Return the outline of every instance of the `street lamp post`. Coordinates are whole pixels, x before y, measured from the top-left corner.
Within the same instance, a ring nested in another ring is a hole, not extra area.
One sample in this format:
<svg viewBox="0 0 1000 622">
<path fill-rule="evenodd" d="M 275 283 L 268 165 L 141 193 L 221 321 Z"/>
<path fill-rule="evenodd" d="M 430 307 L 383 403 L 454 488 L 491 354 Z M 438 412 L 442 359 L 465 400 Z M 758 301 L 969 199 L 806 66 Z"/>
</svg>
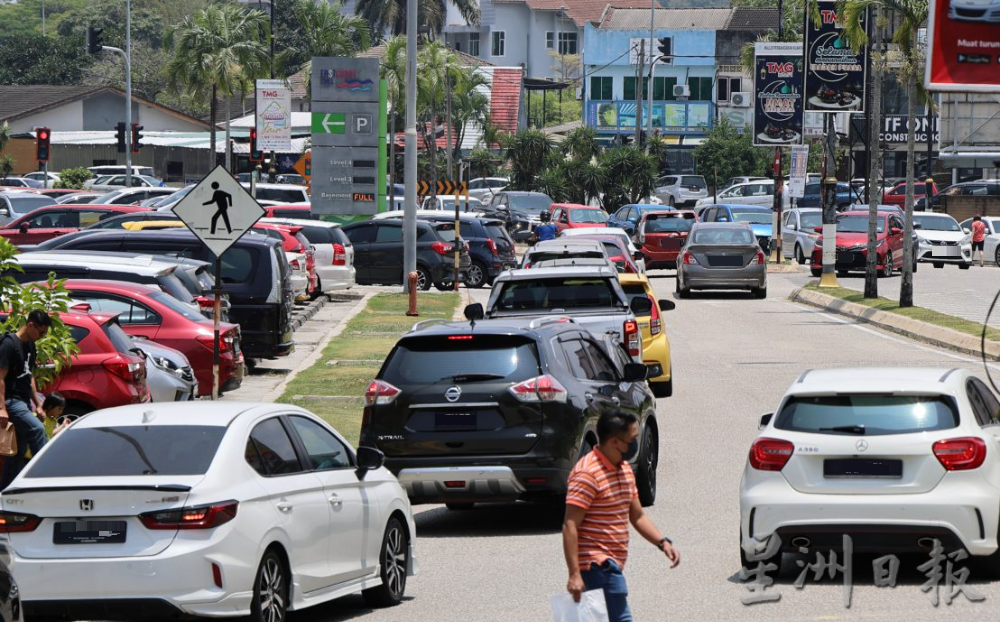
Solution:
<svg viewBox="0 0 1000 622">
<path fill-rule="evenodd" d="M 132 111 L 130 49 L 130 0 L 126 0 L 125 37 L 126 35 L 125 49 L 109 46 L 102 46 L 101 49 L 115 52 L 121 55 L 124 61 L 126 90 L 125 123 L 125 130 L 127 137 L 125 154 L 126 172 L 125 187 L 131 187 L 132 177 Z"/>
<path fill-rule="evenodd" d="M 416 105 L 417 38 L 418 23 L 417 0 L 407 0 L 406 13 L 406 94 L 405 111 L 404 212 L 403 234 L 404 242 L 404 271 L 407 275 L 416 270 L 416 204 L 417 158 Z M 409 291 L 409 278 L 404 278 L 404 291 Z"/>
</svg>

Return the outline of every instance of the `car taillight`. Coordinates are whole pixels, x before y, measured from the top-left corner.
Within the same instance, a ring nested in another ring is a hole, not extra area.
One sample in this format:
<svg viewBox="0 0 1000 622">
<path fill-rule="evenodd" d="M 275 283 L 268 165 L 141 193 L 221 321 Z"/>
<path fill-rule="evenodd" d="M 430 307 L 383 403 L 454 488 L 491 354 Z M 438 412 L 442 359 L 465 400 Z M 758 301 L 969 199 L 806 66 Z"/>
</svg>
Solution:
<svg viewBox="0 0 1000 622">
<path fill-rule="evenodd" d="M 493 255 L 499 255 L 498 247 L 495 242 L 492 238 L 487 238 L 487 245 L 489 249 Z"/>
<path fill-rule="evenodd" d="M 698 262 L 692 253 L 685 251 L 682 256 L 682 263 L 690 265 L 698 265 Z"/>
<path fill-rule="evenodd" d="M 103 366 L 111 373 L 127 381 L 136 381 L 140 376 L 140 372 L 143 368 L 142 364 L 124 357 L 121 354 L 103 361 Z"/>
<path fill-rule="evenodd" d="M 8 512 L 0 512 L 0 533 L 9 533 L 30 532 L 37 528 L 41 521 L 39 517 L 33 515 L 27 514 Z"/>
<path fill-rule="evenodd" d="M 940 440 L 933 444 L 932 449 L 935 456 L 946 470 L 951 471 L 975 469 L 982 465 L 986 456 L 986 445 L 982 439 L 975 437 L 964 437 L 960 438 Z"/>
<path fill-rule="evenodd" d="M 624 342 L 630 355 L 635 357 L 641 355 L 641 339 L 637 322 L 633 320 L 626 320 L 623 325 Z"/>
<path fill-rule="evenodd" d="M 430 248 L 435 252 L 442 255 L 446 255 L 453 252 L 453 245 L 440 242 L 436 242 L 431 244 Z"/>
<path fill-rule="evenodd" d="M 371 382 L 366 389 L 365 394 L 365 402 L 367 406 L 391 404 L 401 393 L 400 389 L 384 381 L 375 379 Z"/>
<path fill-rule="evenodd" d="M 652 305 L 650 320 L 650 333 L 655 336 L 661 332 L 661 319 L 659 307 L 657 302 L 651 295 L 647 295 Z"/>
<path fill-rule="evenodd" d="M 346 266 L 346 250 L 343 244 L 335 243 L 333 246 L 333 260 L 332 265 L 337 266 Z"/>
<path fill-rule="evenodd" d="M 290 266 L 293 271 L 297 271 L 301 270 L 301 265 L 298 259 L 294 259 L 290 261 Z"/>
<path fill-rule="evenodd" d="M 144 513 L 139 515 L 139 519 L 147 529 L 156 530 L 173 530 L 210 529 L 224 524 L 236 517 L 239 503 L 234 500 L 214 504 L 194 507 L 164 510 Z"/>
<path fill-rule="evenodd" d="M 764 253 L 762 251 L 758 251 L 756 255 L 756 261 L 758 265 L 764 265 L 766 260 L 765 257 Z"/>
<path fill-rule="evenodd" d="M 630 262 L 625 262 L 624 265 L 624 269 L 625 273 L 629 273 L 632 274 L 636 273 L 636 271 L 632 263 Z"/>
<path fill-rule="evenodd" d="M 214 308 L 214 299 L 211 297 L 202 295 L 197 297 L 196 300 L 200 308 L 205 308 L 209 309 Z"/>
<path fill-rule="evenodd" d="M 232 349 L 235 342 L 235 334 L 231 331 L 220 335 L 220 352 L 226 352 Z M 214 335 L 196 335 L 196 341 L 210 350 L 214 350 Z"/>
<path fill-rule="evenodd" d="M 794 445 L 788 441 L 770 438 L 758 438 L 753 444 L 749 453 L 749 461 L 752 468 L 765 471 L 781 471 L 794 452 Z"/>
<path fill-rule="evenodd" d="M 565 388 L 553 377 L 547 374 L 530 379 L 509 387 L 508 391 L 517 399 L 522 402 L 531 403 L 552 402 L 567 403 L 568 394 Z"/>
</svg>

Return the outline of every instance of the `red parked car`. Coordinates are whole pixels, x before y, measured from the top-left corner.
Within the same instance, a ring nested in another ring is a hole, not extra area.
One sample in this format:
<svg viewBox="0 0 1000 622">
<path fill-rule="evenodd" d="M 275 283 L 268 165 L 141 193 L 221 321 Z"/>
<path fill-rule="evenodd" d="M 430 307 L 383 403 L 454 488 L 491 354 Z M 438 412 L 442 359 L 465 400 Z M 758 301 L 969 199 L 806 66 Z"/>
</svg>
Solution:
<svg viewBox="0 0 1000 622">
<path fill-rule="evenodd" d="M 312 219 L 311 210 L 311 205 L 308 203 L 299 203 L 297 204 L 283 204 L 267 206 L 261 206 L 265 209 L 267 218 L 287 218 Z"/>
<path fill-rule="evenodd" d="M 210 395 L 212 390 L 213 322 L 196 311 L 155 287 L 138 284 L 104 280 L 70 279 L 65 284 L 74 299 L 88 304 L 99 313 L 118 313 L 118 321 L 128 335 L 143 336 L 157 343 L 179 350 L 189 359 L 199 384 L 199 395 Z M 244 361 L 241 351 L 239 329 L 237 325 L 224 322 L 220 326 L 220 391 L 232 391 L 241 385 L 244 373 Z"/>
<path fill-rule="evenodd" d="M 44 393 L 59 392 L 67 401 L 65 416 L 78 417 L 94 410 L 151 401 L 146 381 L 146 364 L 144 358 L 134 350 L 135 345 L 119 324 L 116 313 L 73 311 L 60 313 L 60 318 L 69 328 L 80 349 L 80 353 L 72 357 L 72 365 L 58 376 L 54 382 L 44 387 Z"/>
<path fill-rule="evenodd" d="M 867 263 L 867 248 L 869 211 L 849 211 L 837 216 L 836 261 L 835 267 L 838 275 L 843 276 L 850 271 L 865 271 Z M 879 277 L 891 277 L 896 269 L 902 268 L 903 262 L 904 225 L 901 216 L 893 212 L 879 210 L 877 224 L 877 268 Z M 821 276 L 822 268 L 823 237 L 819 236 L 815 244 L 811 264 L 811 274 L 816 277 Z M 817 227 L 816 231 L 821 232 L 823 227 Z"/>
<path fill-rule="evenodd" d="M 252 228 L 267 233 L 273 237 L 281 239 L 283 248 L 287 256 L 293 272 L 293 285 L 296 280 L 297 273 L 308 280 L 305 287 L 305 294 L 311 297 L 318 290 L 319 280 L 315 265 L 314 248 L 302 232 L 303 227 L 296 225 L 285 225 L 272 223 L 258 222 Z"/>
<path fill-rule="evenodd" d="M 83 205 L 54 205 L 38 208 L 14 220 L 0 228 L 0 235 L 16 245 L 28 245 L 39 244 L 53 238 L 85 228 L 109 217 L 125 213 L 149 211 L 147 208 L 132 206 L 81 204 Z"/>
<path fill-rule="evenodd" d="M 557 227 L 559 232 L 569 228 L 592 227 L 606 227 L 608 216 L 601 208 L 579 204 L 563 203 L 555 203 L 550 207 L 551 220 Z"/>
<path fill-rule="evenodd" d="M 905 205 L 906 186 L 906 182 L 901 182 L 883 195 L 882 203 L 892 205 Z M 915 200 L 926 195 L 926 184 L 919 180 L 914 183 L 914 194 Z M 932 183 L 932 196 L 938 195 L 938 188 L 936 183 Z"/>
<path fill-rule="evenodd" d="M 604 246 L 610 261 L 614 263 L 619 272 L 632 273 L 639 273 L 638 267 L 625 244 L 620 237 L 613 235 L 585 235 L 573 236 L 567 240 L 580 239 L 599 240 Z"/>
<path fill-rule="evenodd" d="M 663 268 L 676 269 L 676 261 L 692 227 L 698 218 L 693 210 L 645 211 L 636 226 L 636 240 L 645 258 L 646 269 Z"/>
</svg>

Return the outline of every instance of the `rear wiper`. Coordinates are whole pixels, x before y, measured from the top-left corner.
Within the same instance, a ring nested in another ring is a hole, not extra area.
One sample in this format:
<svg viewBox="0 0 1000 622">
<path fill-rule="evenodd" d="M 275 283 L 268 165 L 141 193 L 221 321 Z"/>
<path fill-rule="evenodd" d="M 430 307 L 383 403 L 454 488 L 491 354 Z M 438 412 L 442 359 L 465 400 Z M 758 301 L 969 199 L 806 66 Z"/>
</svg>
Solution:
<svg viewBox="0 0 1000 622">
<path fill-rule="evenodd" d="M 845 426 L 823 427 L 819 428 L 819 431 L 827 431 L 842 432 L 860 435 L 865 435 L 866 429 L 864 425 L 843 425 Z"/>
<path fill-rule="evenodd" d="M 463 374 L 451 376 L 452 382 L 465 382 L 502 379 L 507 377 L 503 375 L 484 373 L 480 373 L 478 374 Z"/>
</svg>

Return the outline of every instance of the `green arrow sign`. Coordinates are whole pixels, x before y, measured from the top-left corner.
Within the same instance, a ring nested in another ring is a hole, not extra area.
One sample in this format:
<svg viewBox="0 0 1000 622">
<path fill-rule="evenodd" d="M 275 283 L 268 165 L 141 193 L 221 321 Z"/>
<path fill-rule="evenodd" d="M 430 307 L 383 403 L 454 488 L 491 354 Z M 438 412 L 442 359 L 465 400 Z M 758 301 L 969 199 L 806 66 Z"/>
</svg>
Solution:
<svg viewBox="0 0 1000 622">
<path fill-rule="evenodd" d="M 346 128 L 346 113 L 322 113 L 314 112 L 312 115 L 312 132 L 315 134 L 345 134 Z"/>
</svg>

